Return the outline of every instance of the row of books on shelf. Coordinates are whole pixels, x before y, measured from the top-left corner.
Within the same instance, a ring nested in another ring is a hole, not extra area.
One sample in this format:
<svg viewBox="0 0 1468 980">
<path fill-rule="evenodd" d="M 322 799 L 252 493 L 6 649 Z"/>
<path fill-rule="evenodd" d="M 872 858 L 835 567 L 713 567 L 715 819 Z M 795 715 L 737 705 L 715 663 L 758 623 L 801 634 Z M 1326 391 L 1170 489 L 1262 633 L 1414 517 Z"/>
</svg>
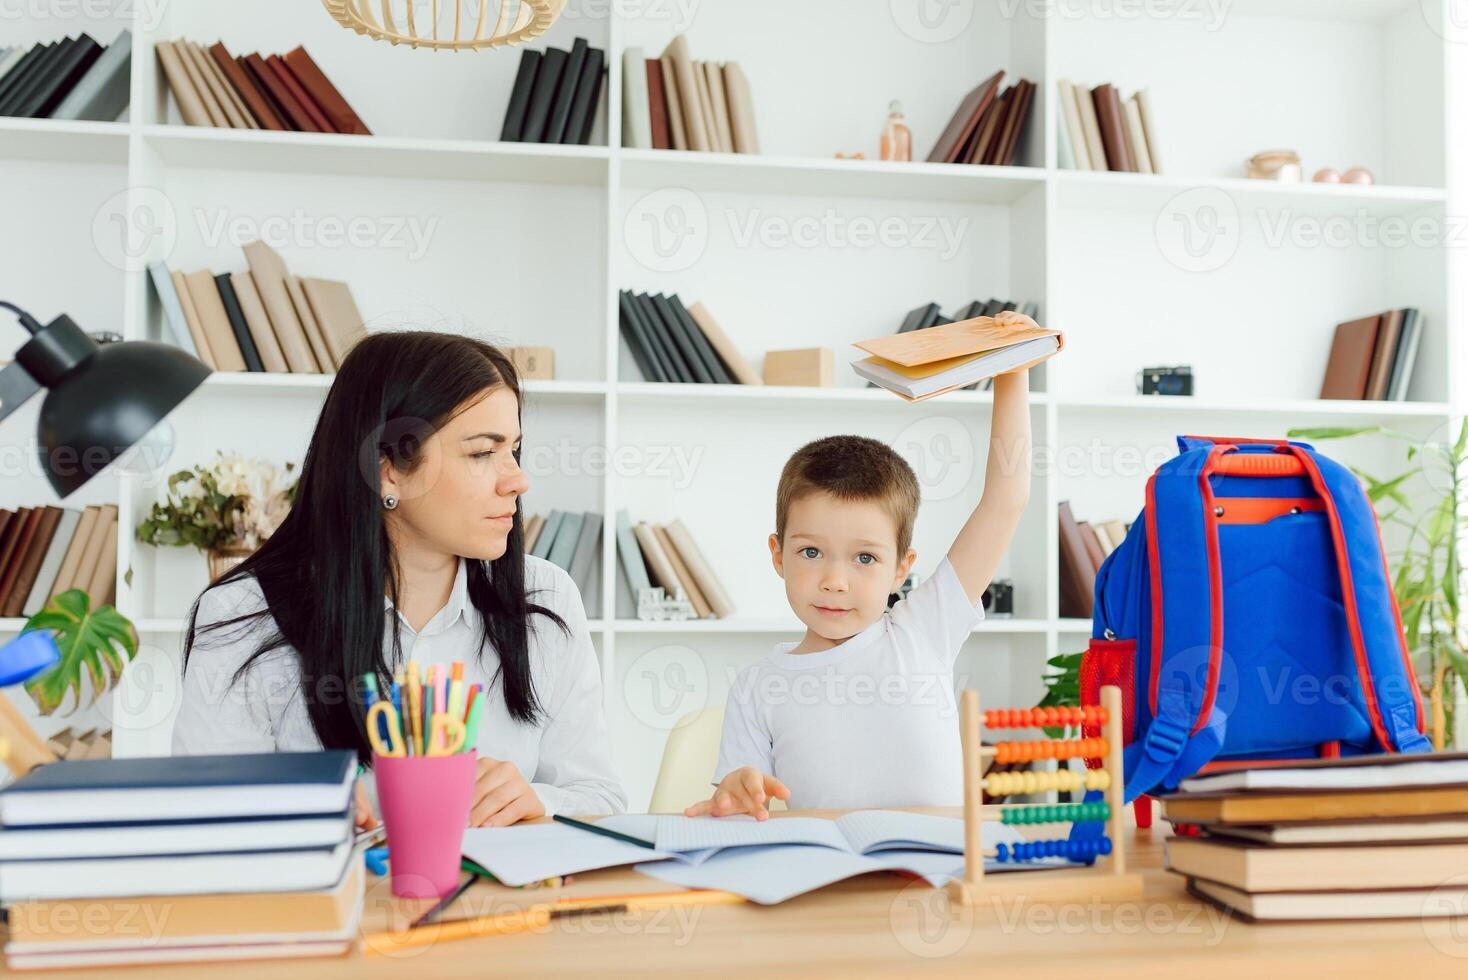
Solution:
<svg viewBox="0 0 1468 980">
<path fill-rule="evenodd" d="M 1022 78 L 1001 91 L 1001 84 L 1005 74 L 1002 70 L 995 73 L 966 95 L 927 158 L 927 162 L 996 165 L 1010 165 L 1014 163 L 1034 99 L 1035 84 Z"/>
<path fill-rule="evenodd" d="M 1337 325 L 1320 394 L 1321 399 L 1381 400 L 1406 401 L 1423 329 L 1423 317 L 1418 309 L 1409 307 L 1390 310 Z"/>
<path fill-rule="evenodd" d="M 357 942 L 366 870 L 360 853 L 354 850 L 353 788 L 358 770 L 354 753 L 341 750 L 283 755 L 177 757 L 161 770 L 156 759 L 70 759 L 38 768 L 0 794 L 0 898 L 7 910 L 6 965 L 12 970 L 347 954 Z"/>
<path fill-rule="evenodd" d="M 341 281 L 291 275 L 281 256 L 260 240 L 243 247 L 249 270 L 216 274 L 206 269 L 185 274 L 158 262 L 149 267 L 151 281 L 161 303 L 166 324 L 175 342 L 214 370 L 232 372 L 331 373 L 337 369 L 349 350 L 366 332 L 350 288 Z"/>
<path fill-rule="evenodd" d="M 585 145 L 589 143 L 598 115 L 602 112 L 606 57 L 603 49 L 591 47 L 585 38 L 576 37 L 569 52 L 552 46 L 543 50 L 526 49 L 522 52 L 501 131 L 501 141 Z"/>
<path fill-rule="evenodd" d="M 546 515 L 533 515 L 524 520 L 524 553 L 552 562 L 570 575 L 582 597 L 589 618 L 600 616 L 599 557 L 603 519 L 601 513 L 552 510 Z"/>
<path fill-rule="evenodd" d="M 89 595 L 93 609 L 113 602 L 117 561 L 118 506 L 112 504 L 87 506 L 83 509 L 42 506 L 0 510 L 0 617 L 34 616 L 54 596 L 71 589 L 81 589 Z"/>
<path fill-rule="evenodd" d="M 1157 124 L 1149 91 L 1145 87 L 1123 102 L 1117 89 L 1107 82 L 1090 90 L 1062 79 L 1058 83 L 1060 105 L 1058 155 L 1059 166 L 1066 169 L 1161 174 Z"/>
<path fill-rule="evenodd" d="M 718 62 L 692 60 L 685 35 L 677 35 L 658 58 L 647 58 L 641 47 L 630 47 L 623 54 L 623 145 L 627 147 L 753 154 L 760 153 L 750 82 L 737 61 Z"/>
<path fill-rule="evenodd" d="M 1103 560 L 1122 543 L 1130 529 L 1130 523 L 1119 520 L 1093 521 L 1076 521 L 1069 501 L 1062 501 L 1058 506 L 1059 532 L 1059 564 L 1060 580 L 1059 615 L 1065 618 L 1088 618 L 1092 617 L 1095 579 Z"/>
<path fill-rule="evenodd" d="M 111 732 L 104 732 L 94 728 L 84 730 L 79 732 L 69 726 L 46 739 L 46 745 L 58 760 L 107 759 L 112 757 Z"/>
<path fill-rule="evenodd" d="M 168 86 L 187 125 L 222 128 L 372 135 L 368 128 L 304 48 L 299 46 L 282 56 L 255 53 L 234 57 L 221 41 L 207 47 L 186 39 L 156 42 L 154 46 Z"/>
<path fill-rule="evenodd" d="M 52 42 L 0 47 L 0 116 L 67 120 L 114 121 L 128 108 L 130 93 L 131 33 L 125 30 L 109 45 L 102 45 L 86 33 Z"/>
<path fill-rule="evenodd" d="M 762 380 L 701 302 L 686 308 L 677 294 L 635 294 L 629 290 L 621 290 L 619 324 L 622 337 L 645 380 L 659 382 L 740 384 L 761 384 Z"/>
</svg>

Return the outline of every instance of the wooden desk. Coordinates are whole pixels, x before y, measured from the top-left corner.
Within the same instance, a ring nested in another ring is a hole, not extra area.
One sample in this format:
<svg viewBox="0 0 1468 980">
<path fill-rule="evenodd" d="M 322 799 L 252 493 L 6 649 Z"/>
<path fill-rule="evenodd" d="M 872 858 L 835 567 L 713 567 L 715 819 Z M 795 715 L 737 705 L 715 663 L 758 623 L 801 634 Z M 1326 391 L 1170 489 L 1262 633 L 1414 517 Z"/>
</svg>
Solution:
<svg viewBox="0 0 1468 980">
<path fill-rule="evenodd" d="M 752 905 L 598 915 L 558 920 L 540 932 L 446 943 L 387 955 L 356 954 L 344 958 L 145 967 L 148 976 L 241 978 L 374 978 L 414 980 L 443 977 L 644 976 L 680 974 L 762 976 L 938 975 L 1051 977 L 1064 975 L 1086 980 L 1099 977 L 1260 980 L 1283 976 L 1369 976 L 1382 980 L 1468 975 L 1468 920 L 1249 925 L 1187 895 L 1180 878 L 1161 870 L 1163 830 L 1134 831 L 1134 864 L 1147 878 L 1143 899 L 1109 904 L 1052 905 L 1020 901 L 970 910 L 949 909 L 943 890 L 888 874 L 863 876 L 770 908 Z M 591 895 L 668 890 L 664 884 L 623 869 L 579 875 L 561 894 Z M 387 879 L 369 878 L 363 930 L 375 931 L 422 906 L 393 899 Z M 547 892 L 514 890 L 479 882 L 461 901 L 488 912 L 547 897 Z M 106 976 L 97 970 L 36 974 L 56 978 Z"/>
</svg>

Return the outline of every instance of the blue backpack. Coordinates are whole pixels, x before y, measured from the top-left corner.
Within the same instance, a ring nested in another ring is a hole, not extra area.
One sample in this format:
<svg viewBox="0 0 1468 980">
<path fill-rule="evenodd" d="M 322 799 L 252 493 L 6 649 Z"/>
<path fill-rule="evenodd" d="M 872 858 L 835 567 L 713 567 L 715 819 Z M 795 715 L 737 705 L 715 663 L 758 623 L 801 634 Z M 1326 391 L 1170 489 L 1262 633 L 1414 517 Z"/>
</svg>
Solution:
<svg viewBox="0 0 1468 980">
<path fill-rule="evenodd" d="M 1095 581 L 1092 637 L 1081 667 L 1082 702 L 1097 703 L 1100 686 L 1115 683 L 1123 692 L 1127 800 L 1160 788 L 1169 789 L 1210 763 L 1430 750 L 1418 685 L 1409 659 L 1374 509 L 1356 475 L 1303 443 L 1179 436 L 1179 455 L 1161 466 L 1148 482 L 1144 509 L 1121 544 L 1103 561 Z"/>
</svg>

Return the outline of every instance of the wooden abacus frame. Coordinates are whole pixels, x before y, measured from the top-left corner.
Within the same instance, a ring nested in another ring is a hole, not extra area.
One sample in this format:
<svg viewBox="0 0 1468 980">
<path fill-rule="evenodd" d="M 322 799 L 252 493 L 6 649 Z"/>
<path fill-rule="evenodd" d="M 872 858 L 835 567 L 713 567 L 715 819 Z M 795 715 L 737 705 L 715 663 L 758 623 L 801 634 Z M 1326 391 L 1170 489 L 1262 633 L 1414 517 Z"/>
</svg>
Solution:
<svg viewBox="0 0 1468 980">
<path fill-rule="evenodd" d="M 1107 834 L 1111 842 L 1111 851 L 1094 865 L 985 875 L 982 835 L 983 822 L 1001 820 L 1005 810 L 1016 804 L 983 804 L 983 792 L 988 769 L 998 751 L 982 742 L 979 692 L 964 690 L 960 700 L 960 726 L 964 773 L 965 875 L 949 883 L 949 897 L 964 905 L 973 905 L 986 897 L 1021 898 L 1043 901 L 1130 898 L 1142 894 L 1142 876 L 1127 871 L 1126 852 L 1121 691 L 1115 686 L 1102 687 L 1099 698 L 1104 715 L 1100 728 L 1106 747 L 1100 771 L 1106 772 L 1105 800 L 1108 806 Z M 1039 727 L 1048 721 L 1025 722 L 1026 727 Z"/>
</svg>

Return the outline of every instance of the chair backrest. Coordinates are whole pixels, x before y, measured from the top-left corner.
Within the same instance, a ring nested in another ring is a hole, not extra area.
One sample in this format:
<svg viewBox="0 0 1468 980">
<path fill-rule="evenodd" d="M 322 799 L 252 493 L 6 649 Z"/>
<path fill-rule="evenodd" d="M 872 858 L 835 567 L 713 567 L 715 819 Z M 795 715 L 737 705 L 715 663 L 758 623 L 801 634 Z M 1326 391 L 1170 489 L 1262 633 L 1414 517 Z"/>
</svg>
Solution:
<svg viewBox="0 0 1468 980">
<path fill-rule="evenodd" d="M 711 781 L 717 763 L 724 713 L 724 706 L 715 706 L 689 713 L 678 719 L 667 740 L 649 807 L 649 813 L 681 813 L 686 807 L 709 797 L 712 788 Z"/>
</svg>

